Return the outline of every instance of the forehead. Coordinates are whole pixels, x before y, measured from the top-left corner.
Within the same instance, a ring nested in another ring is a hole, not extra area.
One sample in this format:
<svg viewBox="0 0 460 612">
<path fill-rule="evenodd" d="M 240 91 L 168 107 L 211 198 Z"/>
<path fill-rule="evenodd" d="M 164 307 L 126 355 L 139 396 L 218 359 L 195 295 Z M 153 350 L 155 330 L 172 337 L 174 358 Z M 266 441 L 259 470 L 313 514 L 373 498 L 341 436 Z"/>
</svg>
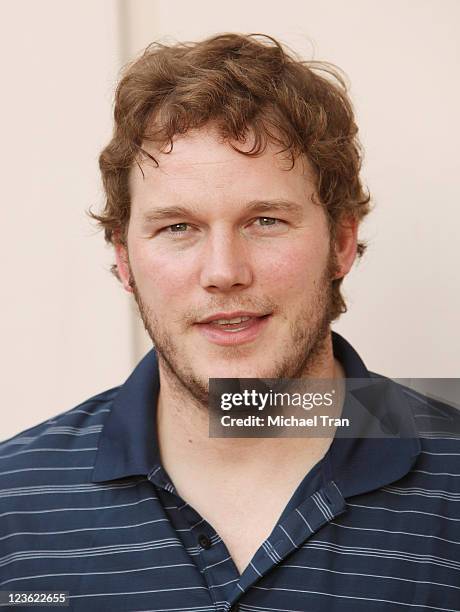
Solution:
<svg viewBox="0 0 460 612">
<path fill-rule="evenodd" d="M 219 200 L 235 203 L 235 200 L 265 197 L 292 197 L 303 198 L 308 197 L 314 189 L 314 176 L 308 161 L 303 157 L 299 157 L 291 170 L 291 157 L 287 153 L 280 154 L 278 149 L 269 142 L 263 154 L 255 156 L 248 156 L 234 150 L 229 142 L 225 141 L 214 127 L 206 127 L 174 137 L 172 150 L 167 152 L 158 148 L 149 142 L 144 142 L 142 147 L 159 162 L 158 168 L 146 155 L 139 161 L 143 172 L 135 163 L 130 172 L 130 191 L 133 207 L 173 201 L 182 204 L 189 202 L 196 204 L 197 199 L 215 202 Z M 254 138 L 250 135 L 246 143 L 232 143 L 243 151 L 250 151 Z"/>
</svg>

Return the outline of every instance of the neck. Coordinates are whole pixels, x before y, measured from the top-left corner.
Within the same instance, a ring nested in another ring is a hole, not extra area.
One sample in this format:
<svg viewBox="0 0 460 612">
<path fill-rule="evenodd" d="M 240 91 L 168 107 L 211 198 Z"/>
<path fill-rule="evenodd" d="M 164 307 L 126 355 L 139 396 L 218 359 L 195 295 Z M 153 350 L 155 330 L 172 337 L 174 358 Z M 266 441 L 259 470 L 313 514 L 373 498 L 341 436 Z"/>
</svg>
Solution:
<svg viewBox="0 0 460 612">
<path fill-rule="evenodd" d="M 246 469 L 251 465 L 266 466 L 267 459 L 271 463 L 290 462 L 292 457 L 299 453 L 300 448 L 308 455 L 314 457 L 319 450 L 329 446 L 331 441 L 324 438 L 295 438 L 291 437 L 263 438 L 209 438 L 208 407 L 197 401 L 179 381 L 159 356 L 160 374 L 160 390 L 157 407 L 158 433 L 162 462 L 171 476 L 174 471 L 173 465 L 182 462 L 199 464 L 206 469 L 225 469 L 225 465 L 231 465 L 233 471 L 240 465 Z M 329 333 L 312 367 L 298 378 L 341 379 L 345 376 L 341 365 L 333 357 L 331 333 Z"/>
</svg>

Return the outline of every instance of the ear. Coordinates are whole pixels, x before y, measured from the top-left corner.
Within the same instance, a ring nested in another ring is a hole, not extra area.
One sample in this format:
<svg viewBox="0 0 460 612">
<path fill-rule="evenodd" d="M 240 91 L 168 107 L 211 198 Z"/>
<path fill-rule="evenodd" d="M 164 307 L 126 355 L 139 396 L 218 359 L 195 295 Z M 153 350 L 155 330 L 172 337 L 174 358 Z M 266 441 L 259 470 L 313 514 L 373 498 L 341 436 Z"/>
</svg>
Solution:
<svg viewBox="0 0 460 612">
<path fill-rule="evenodd" d="M 125 290 L 130 293 L 133 293 L 133 290 L 130 284 L 131 277 L 128 262 L 128 258 L 127 249 L 125 245 L 119 240 L 119 236 L 115 234 L 114 239 L 114 243 L 116 262 L 118 274 Z"/>
<path fill-rule="evenodd" d="M 350 270 L 355 260 L 357 254 L 358 228 L 359 222 L 352 218 L 345 218 L 337 224 L 336 231 L 334 248 L 335 248 L 337 267 L 337 272 L 334 278 L 343 278 Z"/>
</svg>

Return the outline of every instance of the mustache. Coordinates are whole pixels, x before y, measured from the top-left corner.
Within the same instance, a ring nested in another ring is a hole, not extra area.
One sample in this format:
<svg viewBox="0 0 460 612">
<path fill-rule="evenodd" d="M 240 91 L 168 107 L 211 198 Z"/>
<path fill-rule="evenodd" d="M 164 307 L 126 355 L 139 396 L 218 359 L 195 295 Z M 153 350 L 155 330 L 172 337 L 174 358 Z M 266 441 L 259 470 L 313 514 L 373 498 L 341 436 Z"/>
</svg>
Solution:
<svg viewBox="0 0 460 612">
<path fill-rule="evenodd" d="M 253 300 L 250 302 L 241 303 L 229 302 L 222 304 L 221 302 L 217 303 L 212 303 L 202 308 L 195 308 L 186 312 L 182 318 L 188 323 L 196 323 L 197 321 L 201 321 L 217 313 L 222 313 L 239 312 L 237 311 L 260 313 L 275 313 L 277 310 L 277 305 L 271 300 L 264 299 L 262 300 Z"/>
<path fill-rule="evenodd" d="M 243 311 L 252 312 L 265 312 L 276 313 L 277 309 L 277 304 L 268 298 L 260 299 L 254 298 L 249 302 L 242 303 L 228 302 L 223 304 L 221 300 L 219 302 L 215 301 L 201 307 L 194 307 L 183 314 L 174 322 L 179 323 L 193 324 L 206 318 L 213 315 L 214 313 Z M 130 270 L 129 282 L 129 286 L 133 289 L 133 293 L 137 303 L 142 312 L 147 314 L 149 310 L 143 301 L 138 290 L 134 277 Z"/>
</svg>

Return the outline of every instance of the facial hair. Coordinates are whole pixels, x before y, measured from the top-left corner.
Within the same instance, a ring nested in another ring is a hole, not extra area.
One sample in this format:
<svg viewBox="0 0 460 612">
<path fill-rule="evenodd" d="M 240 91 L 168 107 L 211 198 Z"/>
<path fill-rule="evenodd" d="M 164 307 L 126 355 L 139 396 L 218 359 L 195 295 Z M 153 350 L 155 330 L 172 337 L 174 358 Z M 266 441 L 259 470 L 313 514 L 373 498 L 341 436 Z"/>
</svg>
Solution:
<svg viewBox="0 0 460 612">
<path fill-rule="evenodd" d="M 337 265 L 334 251 L 331 247 L 326 265 L 322 276 L 315 286 L 314 293 L 310 301 L 309 308 L 289 324 L 290 337 L 280 352 L 280 357 L 275 355 L 273 366 L 270 371 L 262 372 L 256 377 L 251 372 L 251 377 L 271 379 L 288 378 L 307 378 L 322 359 L 326 349 L 326 342 L 329 338 L 332 307 L 332 287 L 331 282 L 337 270 Z M 209 396 L 209 377 L 201 378 L 193 370 L 192 366 L 181 357 L 180 344 L 164 330 L 155 314 L 147 305 L 140 294 L 127 258 L 128 267 L 130 275 L 130 284 L 145 328 L 152 341 L 158 356 L 158 360 L 171 387 L 179 396 L 192 402 L 200 407 L 207 407 Z M 253 302 L 252 305 L 238 305 L 234 309 L 257 310 Z M 266 307 L 271 305 L 265 301 L 258 310 L 271 310 Z M 239 347 L 230 347 L 229 355 L 236 356 L 231 350 Z"/>
</svg>

